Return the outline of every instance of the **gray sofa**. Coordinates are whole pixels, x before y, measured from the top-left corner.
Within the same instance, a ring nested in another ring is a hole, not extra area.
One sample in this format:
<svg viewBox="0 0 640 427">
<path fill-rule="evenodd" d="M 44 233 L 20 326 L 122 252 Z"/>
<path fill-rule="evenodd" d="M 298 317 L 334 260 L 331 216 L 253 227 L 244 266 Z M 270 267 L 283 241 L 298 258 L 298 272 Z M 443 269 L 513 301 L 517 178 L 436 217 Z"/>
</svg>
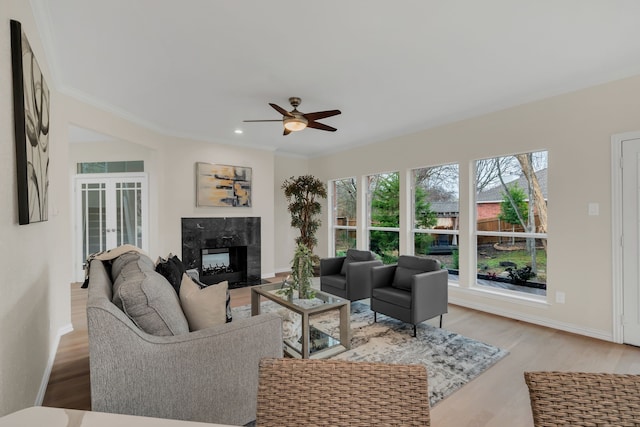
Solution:
<svg viewBox="0 0 640 427">
<path fill-rule="evenodd" d="M 177 335 L 160 336 L 145 332 L 113 302 L 114 292 L 108 264 L 94 259 L 90 265 L 87 310 L 89 341 L 92 410 L 97 411 L 227 424 L 242 425 L 255 419 L 259 360 L 266 357 L 282 357 L 282 319 L 277 315 L 267 314 L 241 319 L 193 332 L 179 330 Z M 123 267 L 115 283 L 121 287 L 123 281 L 139 279 L 139 267 L 133 272 Z M 148 298 L 153 304 L 175 303 L 176 293 L 166 282 L 174 296 L 161 300 Z M 142 260 L 137 263 L 142 265 L 149 262 Z"/>
</svg>

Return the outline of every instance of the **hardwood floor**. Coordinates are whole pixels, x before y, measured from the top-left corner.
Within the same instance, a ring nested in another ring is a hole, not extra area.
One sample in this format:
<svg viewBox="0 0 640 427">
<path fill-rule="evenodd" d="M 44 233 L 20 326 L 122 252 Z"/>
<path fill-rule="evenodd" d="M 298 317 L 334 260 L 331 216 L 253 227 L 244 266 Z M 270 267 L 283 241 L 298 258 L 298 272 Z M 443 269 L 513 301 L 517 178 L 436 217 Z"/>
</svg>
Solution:
<svg viewBox="0 0 640 427">
<path fill-rule="evenodd" d="M 640 374 L 640 348 L 611 343 L 525 323 L 451 305 L 449 313 L 444 317 L 444 327 L 448 330 L 509 350 L 510 354 L 477 378 L 432 408 L 431 417 L 433 427 L 528 427 L 533 425 L 531 416 L 528 393 L 523 377 L 524 371 L 543 370 L 606 372 Z M 87 291 L 80 288 L 80 284 L 72 284 L 71 294 L 72 318 L 74 331 L 62 337 L 51 374 L 43 405 L 57 407 L 77 409 L 90 409 L 90 395 L 87 332 L 85 308 Z M 231 290 L 233 307 L 250 303 L 250 287 Z"/>
</svg>

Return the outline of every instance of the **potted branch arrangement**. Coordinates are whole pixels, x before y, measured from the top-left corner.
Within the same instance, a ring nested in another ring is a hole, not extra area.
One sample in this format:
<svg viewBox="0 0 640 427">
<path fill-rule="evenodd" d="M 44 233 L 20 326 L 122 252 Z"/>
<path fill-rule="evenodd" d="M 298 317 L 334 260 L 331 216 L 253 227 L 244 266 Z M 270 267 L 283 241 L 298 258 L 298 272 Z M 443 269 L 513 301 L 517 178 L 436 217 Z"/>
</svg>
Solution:
<svg viewBox="0 0 640 427">
<path fill-rule="evenodd" d="M 308 280 L 309 290 L 314 272 L 314 264 L 319 264 L 319 257 L 313 254 L 313 250 L 317 243 L 316 233 L 322 223 L 319 217 L 321 210 L 321 204 L 319 200 L 327 198 L 327 191 L 324 183 L 310 174 L 286 179 L 281 187 L 284 191 L 288 203 L 288 210 L 291 215 L 291 226 L 299 230 L 300 234 L 295 240 L 297 246 L 292 263 L 293 286 L 298 289 L 301 298 L 312 298 L 307 291 L 300 292 L 300 280 Z M 306 269 L 310 266 L 310 270 Z"/>
<path fill-rule="evenodd" d="M 288 297 L 289 300 L 292 300 L 294 291 L 297 290 L 300 299 L 311 299 L 316 295 L 312 287 L 312 279 L 314 274 L 313 255 L 305 245 L 298 244 L 296 248 L 292 262 L 292 274 L 285 279 L 284 287 L 279 291 Z"/>
</svg>

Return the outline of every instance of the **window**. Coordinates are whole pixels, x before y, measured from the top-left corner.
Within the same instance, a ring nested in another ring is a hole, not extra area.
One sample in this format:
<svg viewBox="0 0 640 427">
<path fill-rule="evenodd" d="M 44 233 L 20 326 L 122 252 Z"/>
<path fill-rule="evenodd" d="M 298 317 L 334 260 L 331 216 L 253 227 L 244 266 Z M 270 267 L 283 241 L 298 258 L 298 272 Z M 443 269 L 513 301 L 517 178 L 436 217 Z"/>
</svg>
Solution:
<svg viewBox="0 0 640 427">
<path fill-rule="evenodd" d="M 330 186 L 332 210 L 333 243 L 335 256 L 344 256 L 349 248 L 357 248 L 357 190 L 355 178 L 347 178 L 345 179 L 335 180 L 330 182 Z"/>
<path fill-rule="evenodd" d="M 144 172 L 144 161 L 115 161 L 113 162 L 91 162 L 77 163 L 77 173 L 80 174 L 107 173 L 137 172 Z"/>
<path fill-rule="evenodd" d="M 412 178 L 413 224 L 412 230 L 415 255 L 428 255 L 439 260 L 444 268 L 449 270 L 449 281 L 458 281 L 459 255 L 458 241 L 459 227 L 459 164 L 454 164 L 413 169 L 411 174 Z"/>
<path fill-rule="evenodd" d="M 379 256 L 386 265 L 397 261 L 399 252 L 399 172 L 391 172 L 368 176 L 368 218 L 369 248 Z"/>
<path fill-rule="evenodd" d="M 476 161 L 476 215 L 477 285 L 498 287 L 531 294 L 546 295 L 547 213 L 547 151 L 534 152 L 480 160 Z"/>
</svg>

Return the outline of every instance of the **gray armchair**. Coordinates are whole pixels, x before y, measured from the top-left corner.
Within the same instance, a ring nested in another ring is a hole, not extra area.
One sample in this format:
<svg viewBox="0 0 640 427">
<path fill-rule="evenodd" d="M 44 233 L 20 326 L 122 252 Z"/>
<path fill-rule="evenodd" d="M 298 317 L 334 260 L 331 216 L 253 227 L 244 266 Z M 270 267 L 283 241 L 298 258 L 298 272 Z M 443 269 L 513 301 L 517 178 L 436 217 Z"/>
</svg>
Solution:
<svg viewBox="0 0 640 427">
<path fill-rule="evenodd" d="M 447 269 L 441 269 L 440 261 L 423 257 L 403 255 L 399 257 L 397 264 L 374 267 L 371 271 L 372 283 L 371 308 L 374 312 L 374 321 L 376 321 L 378 312 L 413 325 L 413 336 L 416 336 L 416 324 L 440 315 L 440 327 L 442 327 L 442 315 L 448 312 L 448 273 Z"/>
<path fill-rule="evenodd" d="M 353 301 L 370 298 L 371 294 L 371 278 L 370 271 L 372 267 L 382 265 L 381 261 L 375 259 L 375 254 L 370 251 L 352 249 L 348 249 L 345 257 L 339 257 L 325 258 L 320 260 L 320 282 L 322 291 Z"/>
</svg>

